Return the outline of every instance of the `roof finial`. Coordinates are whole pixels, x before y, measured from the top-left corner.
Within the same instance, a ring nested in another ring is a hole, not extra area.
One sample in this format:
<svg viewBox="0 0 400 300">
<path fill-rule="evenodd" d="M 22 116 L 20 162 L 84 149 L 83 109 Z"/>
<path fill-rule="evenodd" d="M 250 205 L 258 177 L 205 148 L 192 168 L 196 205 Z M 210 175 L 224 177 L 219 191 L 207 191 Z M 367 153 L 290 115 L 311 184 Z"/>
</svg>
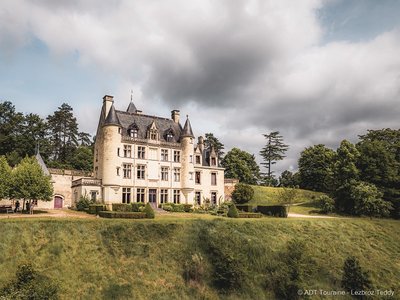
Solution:
<svg viewBox="0 0 400 300">
<path fill-rule="evenodd" d="M 133 100 L 133 90 L 131 88 L 131 103 Z"/>
<path fill-rule="evenodd" d="M 186 116 L 188 120 L 188 113 Z"/>
</svg>

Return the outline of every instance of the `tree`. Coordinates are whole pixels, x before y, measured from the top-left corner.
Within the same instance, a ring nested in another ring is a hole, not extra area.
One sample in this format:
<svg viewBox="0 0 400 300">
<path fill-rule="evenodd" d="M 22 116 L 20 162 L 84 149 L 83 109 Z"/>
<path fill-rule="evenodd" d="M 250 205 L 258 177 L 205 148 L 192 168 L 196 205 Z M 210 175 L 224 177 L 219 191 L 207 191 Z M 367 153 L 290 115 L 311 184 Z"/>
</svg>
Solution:
<svg viewBox="0 0 400 300">
<path fill-rule="evenodd" d="M 22 160 L 12 172 L 12 189 L 11 196 L 16 199 L 21 199 L 25 202 L 27 199 L 31 207 L 33 201 L 39 200 L 46 201 L 51 201 L 53 193 L 53 189 L 50 176 L 45 175 L 43 171 L 38 163 L 34 157 L 27 157 Z"/>
<path fill-rule="evenodd" d="M 300 187 L 306 189 L 323 192 L 331 192 L 333 189 L 333 175 L 334 163 L 336 158 L 336 154 L 333 150 L 326 147 L 322 144 L 318 144 L 307 148 L 301 152 L 300 157 L 298 163 L 299 167 L 300 179 Z"/>
<path fill-rule="evenodd" d="M 293 174 L 291 171 L 287 170 L 286 170 L 282 172 L 279 178 L 279 186 L 284 187 L 293 187 L 291 188 L 298 187 L 300 184 L 299 172 Z"/>
<path fill-rule="evenodd" d="M 9 198 L 10 193 L 11 177 L 11 168 L 8 164 L 6 157 L 4 155 L 0 156 L 0 200 L 5 198 Z"/>
<path fill-rule="evenodd" d="M 286 151 L 287 151 L 289 146 L 283 143 L 283 136 L 279 135 L 279 131 L 275 131 L 268 134 L 262 134 L 267 140 L 267 144 L 260 152 L 261 157 L 263 158 L 265 162 L 261 164 L 266 167 L 267 171 L 266 176 L 267 180 L 273 177 L 272 165 L 276 164 L 277 161 L 282 160 L 285 156 Z"/>
<path fill-rule="evenodd" d="M 283 203 L 288 205 L 288 213 L 289 211 L 291 206 L 295 200 L 298 194 L 298 190 L 294 188 L 281 188 L 279 192 L 280 201 Z"/>
<path fill-rule="evenodd" d="M 335 209 L 335 201 L 330 197 L 326 195 L 321 195 L 317 200 L 318 204 L 320 208 L 321 213 L 326 214 L 328 214 L 334 211 Z"/>
<path fill-rule="evenodd" d="M 260 170 L 257 164 L 253 155 L 245 151 L 243 151 L 237 148 L 234 148 L 228 152 L 223 159 L 221 164 L 225 169 L 225 178 L 234 178 L 239 179 L 240 182 L 250 184 L 257 184 L 260 174 Z"/>
<path fill-rule="evenodd" d="M 87 146 L 80 146 L 74 151 L 74 155 L 71 157 L 70 161 L 70 165 L 71 165 L 73 169 L 79 170 L 90 171 L 93 169 L 93 154 L 91 149 Z"/>
<path fill-rule="evenodd" d="M 371 289 L 372 285 L 367 272 L 363 271 L 357 259 L 351 256 L 351 257 L 347 258 L 344 263 L 343 270 L 343 275 L 341 285 L 345 290 L 349 292 L 354 291 L 363 291 Z"/>
<path fill-rule="evenodd" d="M 234 203 L 239 204 L 243 204 L 248 202 L 252 200 L 254 195 L 254 191 L 253 189 L 250 185 L 242 183 L 239 183 L 235 185 L 235 188 L 233 192 L 232 193 L 232 199 Z"/>
<path fill-rule="evenodd" d="M 206 133 L 204 143 L 206 148 L 213 147 L 217 154 L 218 158 L 218 159 L 221 163 L 224 153 L 222 150 L 224 149 L 224 145 L 219 141 L 219 139 L 214 136 L 213 133 Z"/>
</svg>

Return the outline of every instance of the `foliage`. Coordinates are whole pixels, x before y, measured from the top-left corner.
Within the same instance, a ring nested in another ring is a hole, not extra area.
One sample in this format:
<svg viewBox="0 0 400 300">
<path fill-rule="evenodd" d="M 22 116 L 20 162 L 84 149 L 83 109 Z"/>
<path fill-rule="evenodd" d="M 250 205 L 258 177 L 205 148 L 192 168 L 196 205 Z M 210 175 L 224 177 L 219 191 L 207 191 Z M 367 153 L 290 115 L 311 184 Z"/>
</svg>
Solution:
<svg viewBox="0 0 400 300">
<path fill-rule="evenodd" d="M 281 188 L 279 194 L 281 203 L 289 205 L 288 206 L 288 210 L 289 210 L 291 205 L 294 203 L 297 196 L 299 192 L 298 193 L 298 189 L 294 188 Z"/>
<path fill-rule="evenodd" d="M 26 157 L 20 162 L 12 172 L 12 189 L 11 196 L 16 199 L 33 200 L 52 201 L 53 189 L 50 176 L 45 175 L 43 171 L 37 161 L 34 157 Z"/>
<path fill-rule="evenodd" d="M 338 188 L 346 184 L 359 179 L 359 171 L 356 166 L 356 164 L 360 156 L 359 152 L 355 146 L 346 140 L 343 140 L 340 145 L 336 152 L 337 153 L 336 158 L 334 165 L 334 187 Z"/>
<path fill-rule="evenodd" d="M 112 203 L 112 211 L 124 212 L 128 212 L 132 211 L 132 206 L 131 204 L 121 203 Z"/>
<path fill-rule="evenodd" d="M 266 177 L 271 179 L 273 176 L 272 165 L 276 164 L 277 161 L 282 160 L 285 156 L 286 151 L 287 151 L 289 146 L 283 143 L 283 137 L 279 134 L 279 130 L 268 134 L 262 134 L 267 139 L 267 143 L 260 152 L 261 157 L 264 159 L 263 165 L 267 168 L 267 172 Z"/>
<path fill-rule="evenodd" d="M 3 287 L 0 291 L 0 299 L 38 300 L 47 299 L 58 299 L 58 290 L 57 285 L 53 283 L 50 279 L 43 275 L 35 271 L 31 264 L 23 264 L 18 266 L 16 274 L 16 278 Z"/>
<path fill-rule="evenodd" d="M 91 171 L 93 168 L 93 154 L 92 149 L 88 146 L 78 146 L 74 151 L 73 156 L 70 158 L 69 163 L 72 168 L 76 170 Z"/>
<path fill-rule="evenodd" d="M 135 212 L 140 212 L 144 209 L 145 205 L 144 203 L 140 202 L 134 202 L 130 205 L 132 205 L 132 211 Z"/>
<path fill-rule="evenodd" d="M 143 212 L 131 212 L 109 211 L 101 211 L 98 213 L 100 217 L 105 218 L 117 218 L 136 219 L 142 219 L 147 218 L 146 214 Z"/>
<path fill-rule="evenodd" d="M 237 218 L 239 217 L 239 213 L 235 205 L 236 204 L 232 204 L 229 208 L 228 213 L 227 211 L 227 216 L 230 218 Z"/>
<path fill-rule="evenodd" d="M 151 205 L 149 204 L 151 203 L 147 203 L 143 212 L 145 213 L 146 217 L 146 218 L 150 219 L 154 219 L 155 217 L 155 213 Z"/>
<path fill-rule="evenodd" d="M 322 213 L 327 214 L 334 212 L 335 208 L 335 201 L 330 197 L 326 195 L 322 195 L 317 199 L 318 205 L 319 203 L 320 210 Z"/>
<path fill-rule="evenodd" d="M 298 163 L 299 167 L 300 179 L 300 187 L 306 189 L 323 192 L 329 192 L 333 190 L 333 172 L 336 155 L 334 151 L 328 148 L 321 144 L 306 148 L 302 153 L 301 151 L 300 157 Z"/>
<path fill-rule="evenodd" d="M 217 154 L 219 162 L 221 162 L 224 154 L 223 149 L 224 149 L 224 145 L 220 142 L 218 138 L 213 135 L 213 133 L 206 133 L 204 143 L 206 148 L 213 148 Z"/>
<path fill-rule="evenodd" d="M 91 214 L 93 214 L 98 215 L 100 211 L 106 211 L 106 206 L 103 204 L 90 204 L 88 208 L 88 212 Z"/>
<path fill-rule="evenodd" d="M 288 206 L 286 205 L 271 205 L 267 206 L 263 205 L 258 205 L 256 209 L 256 211 L 261 213 L 265 215 L 273 216 L 277 217 L 286 218 L 288 217 Z"/>
<path fill-rule="evenodd" d="M 88 209 L 91 203 L 88 196 L 86 195 L 81 195 L 79 200 L 76 204 L 76 207 L 78 211 L 84 211 Z"/>
<path fill-rule="evenodd" d="M 204 263 L 204 259 L 200 253 L 196 253 L 192 255 L 190 259 L 185 261 L 184 268 L 184 277 L 187 282 L 194 282 L 198 284 L 202 284 L 205 273 Z"/>
<path fill-rule="evenodd" d="M 239 211 L 248 212 L 253 212 L 253 205 L 239 204 L 237 204 L 236 207 Z"/>
<path fill-rule="evenodd" d="M 386 201 L 382 200 L 382 193 L 378 191 L 375 185 L 368 183 L 360 182 L 350 187 L 350 193 L 351 197 L 354 203 L 354 210 L 355 214 L 359 215 L 363 215 L 373 217 L 381 217 L 388 216 L 390 212 L 389 210 L 392 208 L 390 203 Z"/>
<path fill-rule="evenodd" d="M 257 184 L 260 176 L 260 170 L 258 165 L 255 160 L 255 156 L 245 151 L 243 151 L 237 148 L 234 148 L 228 152 L 223 159 L 221 164 L 225 169 L 225 178 L 234 178 L 239 179 L 240 182 L 250 184 Z"/>
<path fill-rule="evenodd" d="M 2 155 L 1 157 L 0 155 L 0 199 L 9 198 L 11 185 L 11 168 L 8 164 L 6 157 Z"/>
<path fill-rule="evenodd" d="M 354 291 L 363 291 L 370 290 L 372 287 L 368 272 L 363 271 L 358 261 L 355 257 L 351 256 L 352 257 L 348 257 L 344 263 L 343 270 L 343 275 L 341 285 L 345 290 L 349 292 Z"/>
<path fill-rule="evenodd" d="M 239 183 L 235 185 L 235 188 L 233 192 L 232 193 L 232 199 L 235 203 L 240 204 L 246 203 L 252 200 L 254 195 L 254 191 L 252 187 L 250 185 L 242 183 Z"/>
<path fill-rule="evenodd" d="M 293 173 L 287 170 L 286 170 L 282 172 L 279 178 L 279 186 L 282 187 L 290 187 L 292 188 L 299 187 L 300 183 L 300 179 L 299 174 L 298 172 L 293 174 Z"/>
</svg>

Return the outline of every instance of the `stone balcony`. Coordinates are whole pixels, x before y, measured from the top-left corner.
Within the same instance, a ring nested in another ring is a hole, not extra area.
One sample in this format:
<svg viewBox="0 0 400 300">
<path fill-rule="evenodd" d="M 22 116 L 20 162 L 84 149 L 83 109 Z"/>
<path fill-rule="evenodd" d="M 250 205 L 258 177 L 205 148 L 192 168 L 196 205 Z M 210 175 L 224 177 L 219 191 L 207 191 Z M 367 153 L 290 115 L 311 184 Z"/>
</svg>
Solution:
<svg viewBox="0 0 400 300">
<path fill-rule="evenodd" d="M 82 178 L 72 181 L 72 187 L 79 186 L 101 186 L 101 179 L 87 178 Z"/>
</svg>

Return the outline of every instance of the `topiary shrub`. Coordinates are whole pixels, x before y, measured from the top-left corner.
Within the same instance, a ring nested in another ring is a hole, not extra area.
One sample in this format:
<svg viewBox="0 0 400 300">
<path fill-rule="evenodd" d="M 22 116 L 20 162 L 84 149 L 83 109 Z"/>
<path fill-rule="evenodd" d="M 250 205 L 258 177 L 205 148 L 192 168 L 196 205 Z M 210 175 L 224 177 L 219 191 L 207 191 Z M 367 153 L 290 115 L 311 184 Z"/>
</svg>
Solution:
<svg viewBox="0 0 400 300">
<path fill-rule="evenodd" d="M 323 195 L 316 199 L 320 208 L 320 212 L 326 214 L 328 214 L 334 212 L 335 208 L 335 203 L 333 199 L 326 195 Z"/>
<path fill-rule="evenodd" d="M 153 209 L 151 205 L 149 204 L 151 203 L 147 203 L 143 212 L 146 216 L 146 218 L 150 219 L 154 219 L 155 218 L 155 214 Z"/>
<path fill-rule="evenodd" d="M 271 216 L 287 218 L 288 216 L 288 206 L 284 205 L 275 205 L 273 206 L 257 206 L 256 211 L 262 213 L 262 214 Z"/>
<path fill-rule="evenodd" d="M 89 208 L 88 213 L 91 214 L 96 214 L 96 215 L 101 211 L 106 211 L 106 206 L 103 204 L 92 204 L 88 206 L 90 207 Z"/>
<path fill-rule="evenodd" d="M 232 200 L 237 204 L 243 204 L 248 202 L 252 200 L 254 195 L 254 191 L 252 187 L 250 185 L 242 183 L 239 183 L 235 185 L 235 188 L 233 192 L 232 193 Z"/>
<path fill-rule="evenodd" d="M 239 216 L 238 210 L 237 209 L 235 205 L 236 204 L 232 204 L 229 208 L 227 215 L 228 217 L 233 218 L 238 218 Z"/>
</svg>

